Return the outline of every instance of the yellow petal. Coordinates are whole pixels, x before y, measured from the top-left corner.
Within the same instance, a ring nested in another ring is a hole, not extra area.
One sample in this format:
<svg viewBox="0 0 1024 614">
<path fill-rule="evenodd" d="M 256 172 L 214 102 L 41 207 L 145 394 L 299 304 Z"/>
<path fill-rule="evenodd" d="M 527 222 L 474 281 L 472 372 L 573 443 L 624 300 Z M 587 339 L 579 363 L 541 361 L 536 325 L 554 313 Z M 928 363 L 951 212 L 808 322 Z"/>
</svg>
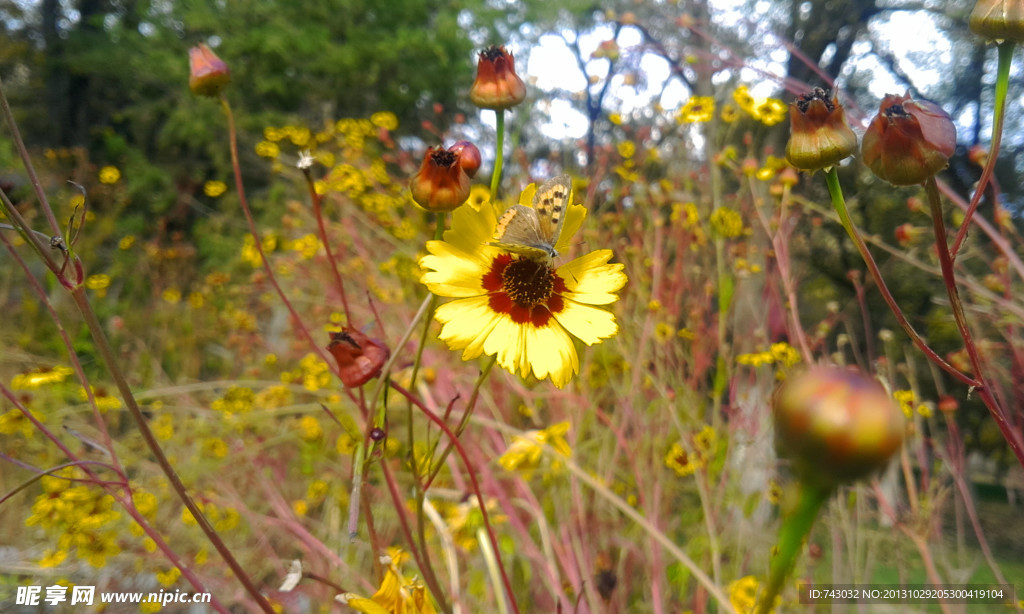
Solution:
<svg viewBox="0 0 1024 614">
<path fill-rule="evenodd" d="M 421 277 L 421 282 L 432 292 L 440 296 L 459 298 L 469 296 L 475 296 L 486 293 L 481 284 L 482 278 L 490 265 L 490 260 L 482 260 L 478 249 L 471 255 L 448 243 L 440 241 L 427 241 L 427 249 L 431 254 L 420 259 L 419 263 L 422 269 L 428 269 Z"/>
<path fill-rule="evenodd" d="M 558 274 L 563 278 L 568 291 L 562 295 L 577 302 L 597 305 L 615 302 L 619 298 L 615 293 L 624 286 L 628 279 L 623 270 L 623 263 L 607 264 L 613 254 L 610 250 L 597 250 L 559 267 Z"/>
<path fill-rule="evenodd" d="M 346 605 L 356 611 L 365 614 L 390 614 L 390 612 L 386 609 L 370 599 L 356 595 L 352 593 L 345 593 L 336 596 L 334 600 Z"/>
<path fill-rule="evenodd" d="M 554 324 L 541 328 L 529 327 L 525 329 L 527 331 L 525 352 L 534 374 L 539 379 L 550 377 L 553 384 L 560 388 L 564 386 L 573 376 L 579 372 L 579 359 L 571 338 L 562 327 Z"/>
<path fill-rule="evenodd" d="M 601 340 L 615 335 L 619 331 L 614 315 L 606 310 L 577 303 L 570 301 L 566 301 L 564 310 L 557 314 L 555 318 L 567 331 L 588 345 L 593 345 Z"/>
<path fill-rule="evenodd" d="M 480 356 L 484 349 L 484 343 L 503 317 L 490 309 L 487 296 L 483 296 L 453 301 L 440 306 L 435 313 L 435 319 L 443 324 L 439 338 L 447 344 L 451 350 L 463 349 L 463 360 L 471 360 Z"/>
</svg>

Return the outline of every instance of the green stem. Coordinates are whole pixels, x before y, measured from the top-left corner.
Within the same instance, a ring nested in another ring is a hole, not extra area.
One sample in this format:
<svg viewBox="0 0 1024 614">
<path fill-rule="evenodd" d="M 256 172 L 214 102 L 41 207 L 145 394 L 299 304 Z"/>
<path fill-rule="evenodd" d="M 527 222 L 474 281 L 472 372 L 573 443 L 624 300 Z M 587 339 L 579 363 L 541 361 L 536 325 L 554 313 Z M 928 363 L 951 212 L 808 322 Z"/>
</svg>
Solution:
<svg viewBox="0 0 1024 614">
<path fill-rule="evenodd" d="M 795 508 L 784 519 L 780 528 L 778 540 L 772 555 L 769 579 L 765 592 L 761 594 L 758 605 L 757 614 L 767 614 L 772 608 L 787 578 L 792 572 L 801 550 L 822 506 L 830 497 L 832 490 L 813 486 L 801 483 L 799 499 Z"/>
<path fill-rule="evenodd" d="M 994 102 L 992 139 L 987 161 L 961 226 L 954 241 L 950 256 L 955 260 L 965 238 L 972 218 L 977 208 L 994 171 L 994 167 L 1000 148 L 1003 126 L 1005 102 L 1007 95 L 1013 51 L 1016 45 L 1011 41 L 1004 41 L 998 45 L 998 59 L 997 78 L 994 91 Z"/>
<path fill-rule="evenodd" d="M 883 298 L 900 325 L 911 340 L 932 362 L 966 385 L 976 387 L 980 385 L 979 381 L 961 372 L 946 361 L 927 345 L 906 318 L 892 296 L 866 244 L 853 224 L 846 206 L 839 181 L 837 171 L 835 167 L 826 172 L 826 182 L 832 199 L 832 203 L 841 223 L 856 246 Z"/>
<path fill-rule="evenodd" d="M 505 124 L 504 117 L 504 110 L 496 110 L 496 154 L 494 167 L 491 180 L 490 193 L 491 203 L 496 202 L 503 164 L 503 155 Z"/>
</svg>

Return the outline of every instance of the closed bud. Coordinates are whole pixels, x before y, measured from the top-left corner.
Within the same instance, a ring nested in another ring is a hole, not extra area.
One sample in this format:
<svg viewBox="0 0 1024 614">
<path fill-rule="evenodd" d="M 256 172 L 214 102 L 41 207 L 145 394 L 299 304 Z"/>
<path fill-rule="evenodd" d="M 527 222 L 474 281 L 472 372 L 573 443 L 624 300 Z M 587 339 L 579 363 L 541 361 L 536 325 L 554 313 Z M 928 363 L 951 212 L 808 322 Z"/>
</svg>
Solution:
<svg viewBox="0 0 1024 614">
<path fill-rule="evenodd" d="M 956 129 L 950 117 L 938 106 L 931 102 L 912 100 L 909 95 L 887 95 L 882 101 L 879 112 L 872 120 L 862 139 L 862 156 L 864 162 L 876 176 L 898 186 L 919 184 L 946 167 L 956 145 Z"/>
<path fill-rule="evenodd" d="M 804 482 L 823 488 L 830 488 L 862 478 L 885 467 L 891 458 L 901 448 L 905 427 L 903 414 L 892 398 L 878 382 L 857 371 L 836 367 L 817 367 L 787 379 L 776 392 L 773 401 L 776 447 L 779 455 L 791 459 L 794 473 Z"/>
<path fill-rule="evenodd" d="M 472 143 L 466 140 L 462 140 L 449 147 L 449 151 L 455 153 L 459 158 L 459 162 L 462 168 L 470 178 L 474 177 L 480 168 L 482 161 L 481 155 L 479 149 Z"/>
<path fill-rule="evenodd" d="M 230 81 L 230 72 L 226 63 L 222 60 L 205 44 L 201 43 L 189 50 L 190 70 L 189 87 L 194 94 L 202 96 L 215 97 L 219 95 Z"/>
<path fill-rule="evenodd" d="M 486 109 L 501 110 L 516 106 L 526 99 L 526 87 L 523 81 L 515 72 L 513 55 L 502 46 L 492 46 L 479 53 L 477 74 L 469 94 L 470 100 L 478 107 Z"/>
<path fill-rule="evenodd" d="M 838 102 L 837 97 L 828 90 L 815 88 L 811 93 L 800 97 L 791 106 L 791 134 L 786 150 L 786 157 L 790 164 L 799 169 L 812 171 L 829 168 L 853 154 L 857 147 L 857 138 L 847 123 L 844 109 Z"/>
<path fill-rule="evenodd" d="M 976 34 L 990 40 L 1024 42 L 1024 2 L 1020 0 L 978 0 L 969 18 L 969 29 Z"/>
<path fill-rule="evenodd" d="M 428 148 L 419 170 L 411 181 L 410 188 L 413 199 L 419 206 L 429 211 L 438 212 L 451 211 L 460 206 L 468 199 L 470 191 L 469 176 L 461 164 L 462 150 L 456 151 L 438 146 Z"/>
</svg>

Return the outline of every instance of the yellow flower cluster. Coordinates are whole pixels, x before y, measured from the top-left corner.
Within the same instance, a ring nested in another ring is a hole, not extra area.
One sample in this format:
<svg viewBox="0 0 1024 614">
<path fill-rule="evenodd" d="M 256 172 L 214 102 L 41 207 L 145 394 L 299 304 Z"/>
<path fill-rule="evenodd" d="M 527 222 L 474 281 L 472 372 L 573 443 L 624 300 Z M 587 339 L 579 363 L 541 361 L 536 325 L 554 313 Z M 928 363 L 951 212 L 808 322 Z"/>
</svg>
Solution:
<svg viewBox="0 0 1024 614">
<path fill-rule="evenodd" d="M 232 386 L 225 393 L 221 398 L 214 400 L 211 404 L 212 410 L 223 412 L 226 418 L 230 418 L 237 414 L 242 414 L 250 412 L 254 407 L 255 394 L 251 388 L 246 387 Z"/>
<path fill-rule="evenodd" d="M 758 101 L 750 94 L 746 85 L 741 85 L 733 92 L 733 98 L 738 107 L 751 117 L 767 126 L 773 126 L 783 121 L 788 110 L 787 105 L 780 99 L 768 98 Z"/>
<path fill-rule="evenodd" d="M 665 457 L 665 464 L 680 476 L 684 477 L 692 474 L 706 466 L 709 460 L 713 458 L 718 445 L 718 435 L 714 428 L 705 424 L 701 431 L 690 436 L 690 446 L 684 446 L 682 441 L 674 443 Z"/>
<path fill-rule="evenodd" d="M 255 268 L 262 266 L 262 260 L 259 253 L 255 245 L 255 240 L 251 234 L 246 234 L 243 240 L 243 245 L 240 256 L 242 260 L 248 263 Z M 278 242 L 276 237 L 272 235 L 267 235 L 262 238 L 262 249 L 266 255 L 276 250 Z"/>
<path fill-rule="evenodd" d="M 233 530 L 238 527 L 240 520 L 240 515 L 238 511 L 233 508 L 227 507 L 219 507 L 211 501 L 196 501 L 196 505 L 201 512 L 218 532 L 227 532 Z M 194 526 L 198 523 L 188 508 L 182 507 L 181 519 L 184 524 Z"/>
<path fill-rule="evenodd" d="M 298 369 L 281 373 L 281 381 L 286 383 L 295 382 L 301 383 L 306 390 L 313 392 L 331 386 L 331 375 L 329 366 L 325 363 L 315 354 L 309 353 L 300 360 Z"/>
<path fill-rule="evenodd" d="M 915 408 L 916 397 L 912 390 L 897 390 L 892 393 L 893 399 L 897 401 L 902 411 L 907 418 L 911 418 L 915 411 L 926 418 L 933 416 L 932 407 L 926 403 L 918 403 Z"/>
<path fill-rule="evenodd" d="M 755 353 L 745 354 L 741 354 L 736 357 L 737 364 L 752 366 L 756 367 L 764 365 L 778 364 L 786 368 L 792 367 L 801 361 L 801 357 L 798 351 L 786 342 L 773 343 L 769 350 Z"/>
<path fill-rule="evenodd" d="M 31 527 L 35 526 L 59 533 L 57 548 L 46 553 L 38 565 L 50 568 L 61 563 L 73 549 L 78 557 L 96 568 L 104 566 L 108 557 L 118 554 L 121 550 L 117 544 L 120 531 L 113 526 L 120 517 L 119 513 L 113 509 L 114 499 L 98 489 L 83 485 L 76 485 L 70 480 L 71 472 L 67 471 L 58 476 L 45 476 L 40 480 L 44 493 L 37 497 L 32 507 L 32 513 L 25 521 L 25 525 Z"/>
</svg>

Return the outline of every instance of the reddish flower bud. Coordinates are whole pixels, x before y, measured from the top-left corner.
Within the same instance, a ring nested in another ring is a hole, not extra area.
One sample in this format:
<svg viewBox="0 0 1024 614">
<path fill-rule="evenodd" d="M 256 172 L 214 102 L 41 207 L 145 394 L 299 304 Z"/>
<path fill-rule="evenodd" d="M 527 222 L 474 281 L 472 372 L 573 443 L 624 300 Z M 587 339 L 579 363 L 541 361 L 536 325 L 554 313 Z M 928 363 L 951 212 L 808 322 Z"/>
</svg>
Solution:
<svg viewBox="0 0 1024 614">
<path fill-rule="evenodd" d="M 383 366 L 390 356 L 390 352 L 384 344 L 365 335 L 357 329 L 346 328 L 339 332 L 331 333 L 331 340 L 327 348 L 338 363 L 340 377 L 345 386 L 351 388 L 361 386 L 371 379 L 379 374 Z"/>
<path fill-rule="evenodd" d="M 892 398 L 878 382 L 856 371 L 835 367 L 817 367 L 786 380 L 774 394 L 773 407 L 777 452 L 792 460 L 794 473 L 805 482 L 821 487 L 829 488 L 864 477 L 884 467 L 902 444 L 905 427 L 903 414 Z"/>
<path fill-rule="evenodd" d="M 462 168 L 470 178 L 474 177 L 480 168 L 482 161 L 481 155 L 479 150 L 475 145 L 468 141 L 462 140 L 449 147 L 449 150 L 459 156 L 459 161 Z"/>
<path fill-rule="evenodd" d="M 926 232 L 923 228 L 917 227 L 910 223 L 905 223 L 896 227 L 895 232 L 894 230 L 896 240 L 902 247 L 906 247 L 915 242 Z"/>
<path fill-rule="evenodd" d="M 189 50 L 190 70 L 189 86 L 191 91 L 197 95 L 212 97 L 218 96 L 230 81 L 230 72 L 226 63 L 222 60 L 205 44 L 201 43 Z"/>
<path fill-rule="evenodd" d="M 410 186 L 413 200 L 424 209 L 435 212 L 448 212 L 460 206 L 468 199 L 470 191 L 469 177 L 462 165 L 460 153 L 438 146 L 428 148 L 419 170 L 412 180 Z"/>
<path fill-rule="evenodd" d="M 927 101 L 915 101 L 907 94 L 903 96 L 887 95 L 882 101 L 879 112 L 871 122 L 862 139 L 862 154 L 864 162 L 876 176 L 895 185 L 914 185 L 922 182 L 947 166 L 956 144 L 956 129 L 950 117 L 939 106 Z"/>
<path fill-rule="evenodd" d="M 479 53 L 478 68 L 476 77 L 469 94 L 470 99 L 477 107 L 495 110 L 503 110 L 517 105 L 524 101 L 526 96 L 526 87 L 521 78 L 515 73 L 514 58 L 503 46 L 492 46 Z"/>
<path fill-rule="evenodd" d="M 800 97 L 791 106 L 791 136 L 786 149 L 787 160 L 795 167 L 804 170 L 818 170 L 831 167 L 855 152 L 857 145 L 857 138 L 847 123 L 844 109 L 838 102 L 837 97 L 828 90 L 815 88 L 811 93 Z"/>
<path fill-rule="evenodd" d="M 1024 42 L 1024 4 L 1019 0 L 979 0 L 975 6 L 969 18 L 969 29 L 976 34 L 990 40 Z"/>
</svg>

